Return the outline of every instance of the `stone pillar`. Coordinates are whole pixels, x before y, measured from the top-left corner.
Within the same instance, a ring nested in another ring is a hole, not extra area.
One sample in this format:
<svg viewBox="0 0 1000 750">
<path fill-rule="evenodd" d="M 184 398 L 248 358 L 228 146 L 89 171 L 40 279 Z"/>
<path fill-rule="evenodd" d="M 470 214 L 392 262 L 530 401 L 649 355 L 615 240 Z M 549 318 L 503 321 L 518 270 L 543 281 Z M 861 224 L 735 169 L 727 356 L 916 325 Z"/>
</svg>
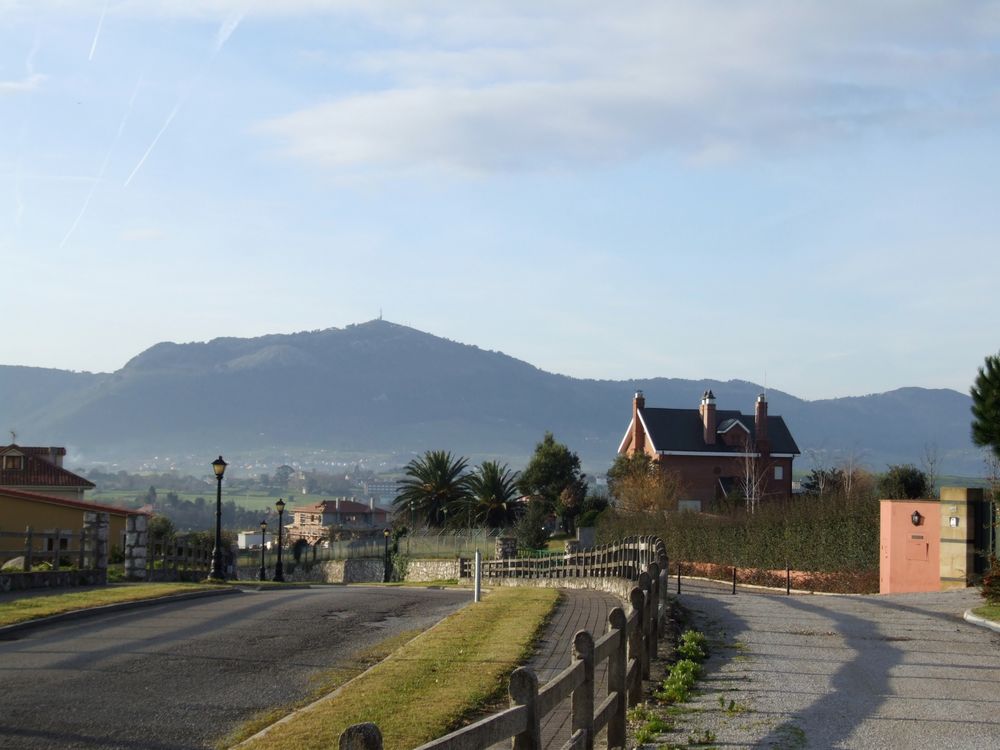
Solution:
<svg viewBox="0 0 1000 750">
<path fill-rule="evenodd" d="M 84 515 L 84 529 L 85 533 L 84 550 L 84 568 L 95 571 L 97 582 L 102 584 L 107 582 L 107 573 L 109 549 L 109 533 L 110 521 L 108 512 L 87 511 Z"/>
<path fill-rule="evenodd" d="M 515 537 L 497 537 L 495 545 L 495 559 L 511 559 L 516 557 L 517 553 L 517 543 Z"/>
<path fill-rule="evenodd" d="M 147 580 L 148 575 L 147 566 L 147 556 L 148 538 L 147 525 L 148 519 L 145 514 L 127 515 L 126 522 L 125 557 L 124 563 L 126 580 L 135 581 Z"/>
<path fill-rule="evenodd" d="M 975 568 L 975 521 L 974 504 L 983 500 L 984 492 L 982 488 L 942 487 L 940 507 L 940 586 L 941 590 L 971 586 Z"/>
</svg>

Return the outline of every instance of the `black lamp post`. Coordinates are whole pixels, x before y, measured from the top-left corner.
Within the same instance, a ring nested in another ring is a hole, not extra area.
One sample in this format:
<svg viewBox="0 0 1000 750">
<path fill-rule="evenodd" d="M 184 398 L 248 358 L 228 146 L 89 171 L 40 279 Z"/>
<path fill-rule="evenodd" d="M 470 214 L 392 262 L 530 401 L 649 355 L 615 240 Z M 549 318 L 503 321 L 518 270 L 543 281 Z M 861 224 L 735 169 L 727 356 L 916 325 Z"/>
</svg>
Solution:
<svg viewBox="0 0 1000 750">
<path fill-rule="evenodd" d="M 261 564 L 259 574 L 259 581 L 266 581 L 265 550 L 265 541 L 267 526 L 266 520 L 262 520 L 260 523 L 261 535 Z"/>
<path fill-rule="evenodd" d="M 225 470 L 228 465 L 220 455 L 217 460 L 213 461 L 212 465 L 217 481 L 215 544 L 212 559 L 212 568 L 208 578 L 214 580 L 225 580 L 225 573 L 223 567 L 223 560 L 221 526 L 221 488 Z"/>
<path fill-rule="evenodd" d="M 384 578 L 383 582 L 389 582 L 390 578 L 390 574 L 389 553 L 388 544 L 390 536 L 390 531 L 387 527 L 383 532 L 384 538 Z"/>
<path fill-rule="evenodd" d="M 275 505 L 279 515 L 278 538 L 278 554 L 275 569 L 274 581 L 279 582 L 283 582 L 282 545 L 283 514 L 285 507 L 283 499 L 279 498 Z"/>
</svg>

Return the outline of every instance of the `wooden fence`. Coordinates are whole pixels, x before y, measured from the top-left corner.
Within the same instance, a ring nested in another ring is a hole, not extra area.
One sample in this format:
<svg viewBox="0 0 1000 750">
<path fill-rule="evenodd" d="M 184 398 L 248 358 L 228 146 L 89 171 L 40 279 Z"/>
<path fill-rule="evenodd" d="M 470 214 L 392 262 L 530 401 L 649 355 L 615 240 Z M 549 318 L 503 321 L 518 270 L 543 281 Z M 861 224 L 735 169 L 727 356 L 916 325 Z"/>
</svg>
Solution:
<svg viewBox="0 0 1000 750">
<path fill-rule="evenodd" d="M 567 698 L 571 698 L 572 712 L 571 738 L 562 750 L 593 750 L 596 735 L 607 729 L 607 749 L 626 747 L 626 709 L 637 704 L 642 698 L 642 681 L 649 678 L 650 660 L 656 657 L 657 644 L 667 606 L 667 556 L 662 541 L 654 537 L 635 537 L 615 545 L 548 558 L 489 561 L 482 566 L 484 578 L 516 580 L 518 586 L 545 579 L 592 578 L 605 583 L 595 587 L 621 591 L 628 585 L 629 611 L 616 607 L 609 614 L 606 633 L 598 639 L 583 629 L 573 636 L 571 665 L 545 685 L 539 686 L 536 674 L 528 667 L 517 668 L 510 677 L 508 708 L 422 746 L 417 750 L 480 750 L 510 739 L 513 750 L 541 750 L 541 719 Z M 339 741 L 340 750 L 382 750 L 382 734 L 373 723 L 353 725 L 341 734 Z M 597 666 L 607 661 L 607 698 L 595 705 L 595 673 Z"/>
<path fill-rule="evenodd" d="M 150 542 L 147 565 L 147 581 L 175 581 L 187 578 L 201 579 L 205 577 L 212 568 L 213 545 L 198 538 L 191 539 L 183 535 L 178 535 L 168 540 L 155 540 Z"/>
<path fill-rule="evenodd" d="M 61 567 L 85 569 L 87 561 L 87 530 L 57 529 L 36 530 L 29 526 L 22 532 L 0 531 L 0 560 L 23 557 L 22 571 L 29 572 L 33 567 L 47 562 L 54 571 Z"/>
</svg>

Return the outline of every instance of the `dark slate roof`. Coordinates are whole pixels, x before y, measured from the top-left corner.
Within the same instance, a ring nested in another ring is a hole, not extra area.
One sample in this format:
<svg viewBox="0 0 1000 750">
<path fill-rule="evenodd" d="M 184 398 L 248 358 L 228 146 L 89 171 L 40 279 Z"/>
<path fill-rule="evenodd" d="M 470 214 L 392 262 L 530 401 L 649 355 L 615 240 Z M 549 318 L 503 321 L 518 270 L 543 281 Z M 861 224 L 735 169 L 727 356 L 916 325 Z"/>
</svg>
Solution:
<svg viewBox="0 0 1000 750">
<path fill-rule="evenodd" d="M 650 438 L 657 451 L 718 452 L 740 452 L 740 448 L 727 446 L 720 442 L 710 446 L 704 442 L 702 419 L 697 409 L 644 408 L 640 410 Z M 782 417 L 769 415 L 767 425 L 771 453 L 786 454 L 800 454 L 799 450 Z M 717 429 L 729 420 L 738 420 L 746 427 L 752 440 L 756 440 L 754 415 L 745 415 L 738 411 L 716 409 Z"/>
<path fill-rule="evenodd" d="M 0 446 L 0 456 L 7 454 L 22 455 L 24 459 L 23 467 L 19 469 L 2 469 L 4 463 L 0 460 L 0 487 L 47 487 L 80 488 L 91 489 L 95 487 L 94 483 L 47 460 L 41 456 L 50 456 L 52 450 L 63 451 L 61 455 L 65 454 L 64 449 L 56 449 L 32 447 L 23 447 L 12 444 L 7 446 Z"/>
</svg>

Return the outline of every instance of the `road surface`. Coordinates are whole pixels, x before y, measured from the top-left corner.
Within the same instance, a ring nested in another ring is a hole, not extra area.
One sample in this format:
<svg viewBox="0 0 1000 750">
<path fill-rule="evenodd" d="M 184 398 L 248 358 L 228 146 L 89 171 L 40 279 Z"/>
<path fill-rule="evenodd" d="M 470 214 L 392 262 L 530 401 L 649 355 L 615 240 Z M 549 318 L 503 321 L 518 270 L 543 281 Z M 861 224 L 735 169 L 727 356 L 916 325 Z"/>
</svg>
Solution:
<svg viewBox="0 0 1000 750">
<path fill-rule="evenodd" d="M 260 711 L 292 702 L 310 693 L 310 679 L 330 667 L 349 662 L 355 653 L 401 631 L 428 627 L 472 599 L 468 591 L 362 587 L 325 587 L 306 589 L 254 592 L 152 606 L 47 626 L 0 641 L 0 748 L 87 748 L 145 750 L 183 750 L 205 747 Z"/>
</svg>

